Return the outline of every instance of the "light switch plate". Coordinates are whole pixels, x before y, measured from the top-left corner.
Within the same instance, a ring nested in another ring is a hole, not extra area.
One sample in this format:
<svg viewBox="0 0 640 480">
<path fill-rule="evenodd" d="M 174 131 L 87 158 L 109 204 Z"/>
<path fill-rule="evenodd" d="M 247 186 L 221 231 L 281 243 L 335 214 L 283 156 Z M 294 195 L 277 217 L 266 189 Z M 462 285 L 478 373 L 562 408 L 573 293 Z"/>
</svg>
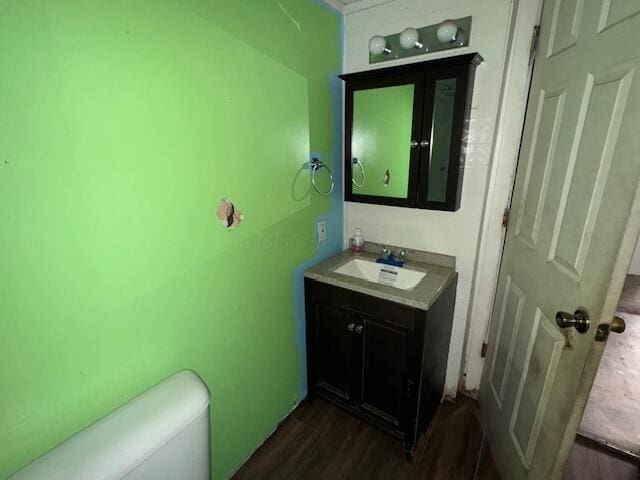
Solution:
<svg viewBox="0 0 640 480">
<path fill-rule="evenodd" d="M 325 219 L 317 222 L 317 242 L 319 243 L 325 241 L 327 237 L 326 223 Z"/>
</svg>

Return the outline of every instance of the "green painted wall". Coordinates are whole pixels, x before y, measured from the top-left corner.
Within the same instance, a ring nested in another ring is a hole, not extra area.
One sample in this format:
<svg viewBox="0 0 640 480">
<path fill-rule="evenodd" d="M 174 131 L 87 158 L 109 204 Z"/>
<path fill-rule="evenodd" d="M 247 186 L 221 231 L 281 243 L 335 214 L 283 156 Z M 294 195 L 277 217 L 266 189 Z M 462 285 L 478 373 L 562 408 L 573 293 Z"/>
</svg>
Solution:
<svg viewBox="0 0 640 480">
<path fill-rule="evenodd" d="M 302 372 L 294 316 L 294 269 L 315 256 L 314 219 L 329 213 L 330 201 L 309 192 L 308 172 L 298 172 L 312 150 L 335 165 L 336 121 L 330 76 L 340 69 L 340 17 L 317 2 L 297 0 L 157 0 L 151 1 L 19 0 L 0 2 L 0 402 L 0 479 L 175 371 L 190 367 L 200 374 L 212 390 L 212 455 L 214 478 L 225 478 L 266 436 L 299 398 Z M 228 195 L 245 214 L 245 223 L 236 231 L 225 231 L 214 216 L 222 195 Z"/>
<path fill-rule="evenodd" d="M 365 182 L 362 187 L 352 186 L 352 193 L 387 197 L 406 198 L 408 193 L 411 133 L 413 118 L 414 84 L 354 91 L 354 113 L 352 139 L 352 155 L 362 163 L 365 171 Z M 357 183 L 362 183 L 360 167 L 356 164 L 353 168 L 353 176 Z M 389 170 L 389 181 L 386 187 L 383 181 L 387 170 Z"/>
</svg>

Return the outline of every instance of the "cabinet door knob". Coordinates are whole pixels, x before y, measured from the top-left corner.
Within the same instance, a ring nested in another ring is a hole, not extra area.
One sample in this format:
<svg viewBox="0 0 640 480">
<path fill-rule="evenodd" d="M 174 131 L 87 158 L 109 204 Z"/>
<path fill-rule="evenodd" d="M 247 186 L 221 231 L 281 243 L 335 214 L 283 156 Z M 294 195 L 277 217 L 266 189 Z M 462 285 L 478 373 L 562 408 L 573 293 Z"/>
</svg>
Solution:
<svg viewBox="0 0 640 480">
<path fill-rule="evenodd" d="M 426 147 L 429 146 L 429 141 L 427 140 L 423 140 L 420 142 L 420 146 L 422 147 Z"/>
<path fill-rule="evenodd" d="M 347 327 L 348 331 L 353 332 L 355 328 L 355 324 L 354 323 L 350 323 Z"/>
<path fill-rule="evenodd" d="M 361 334 L 363 330 L 363 326 L 360 325 L 356 327 L 355 330 L 357 334 Z"/>
<path fill-rule="evenodd" d="M 411 148 L 415 148 L 419 146 L 419 142 L 415 140 L 413 140 L 410 142 L 410 146 Z"/>
</svg>

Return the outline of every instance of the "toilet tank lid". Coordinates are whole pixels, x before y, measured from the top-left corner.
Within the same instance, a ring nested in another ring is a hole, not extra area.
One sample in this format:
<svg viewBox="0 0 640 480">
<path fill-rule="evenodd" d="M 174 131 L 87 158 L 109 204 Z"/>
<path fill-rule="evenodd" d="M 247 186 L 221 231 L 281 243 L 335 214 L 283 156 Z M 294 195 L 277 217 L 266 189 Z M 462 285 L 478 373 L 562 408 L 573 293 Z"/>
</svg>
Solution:
<svg viewBox="0 0 640 480">
<path fill-rule="evenodd" d="M 174 374 L 73 436 L 11 476 L 10 480 L 40 480 L 119 479 L 150 456 L 204 413 L 209 406 L 210 396 L 207 387 L 197 374 L 189 369 Z"/>
</svg>

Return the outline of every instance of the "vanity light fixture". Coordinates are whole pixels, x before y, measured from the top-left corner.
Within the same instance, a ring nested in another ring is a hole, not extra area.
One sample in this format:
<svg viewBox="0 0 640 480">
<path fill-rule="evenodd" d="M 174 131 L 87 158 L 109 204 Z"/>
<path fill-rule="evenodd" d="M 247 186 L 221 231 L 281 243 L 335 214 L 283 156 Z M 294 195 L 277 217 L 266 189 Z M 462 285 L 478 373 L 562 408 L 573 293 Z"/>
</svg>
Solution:
<svg viewBox="0 0 640 480">
<path fill-rule="evenodd" d="M 412 27 L 409 27 L 404 29 L 401 33 L 399 38 L 400 44 L 404 50 L 408 50 L 416 48 L 417 49 L 422 49 L 424 46 L 420 38 L 418 30 Z"/>
<path fill-rule="evenodd" d="M 384 36 L 377 35 L 370 38 L 368 46 L 369 46 L 369 51 L 371 55 L 388 55 L 391 53 L 391 49 L 387 45 L 386 41 Z"/>
<path fill-rule="evenodd" d="M 450 20 L 446 20 L 441 22 L 437 28 L 436 34 L 439 41 L 444 44 L 454 45 L 457 43 L 459 43 L 464 36 L 464 31 L 458 27 L 458 26 L 454 21 Z"/>
<path fill-rule="evenodd" d="M 368 46 L 369 50 L 369 63 L 377 63 L 431 53 L 456 48 L 468 46 L 471 32 L 472 16 L 453 19 L 447 19 L 435 24 L 419 28 L 407 27 L 399 33 L 384 36 L 376 35 L 370 38 Z"/>
</svg>

